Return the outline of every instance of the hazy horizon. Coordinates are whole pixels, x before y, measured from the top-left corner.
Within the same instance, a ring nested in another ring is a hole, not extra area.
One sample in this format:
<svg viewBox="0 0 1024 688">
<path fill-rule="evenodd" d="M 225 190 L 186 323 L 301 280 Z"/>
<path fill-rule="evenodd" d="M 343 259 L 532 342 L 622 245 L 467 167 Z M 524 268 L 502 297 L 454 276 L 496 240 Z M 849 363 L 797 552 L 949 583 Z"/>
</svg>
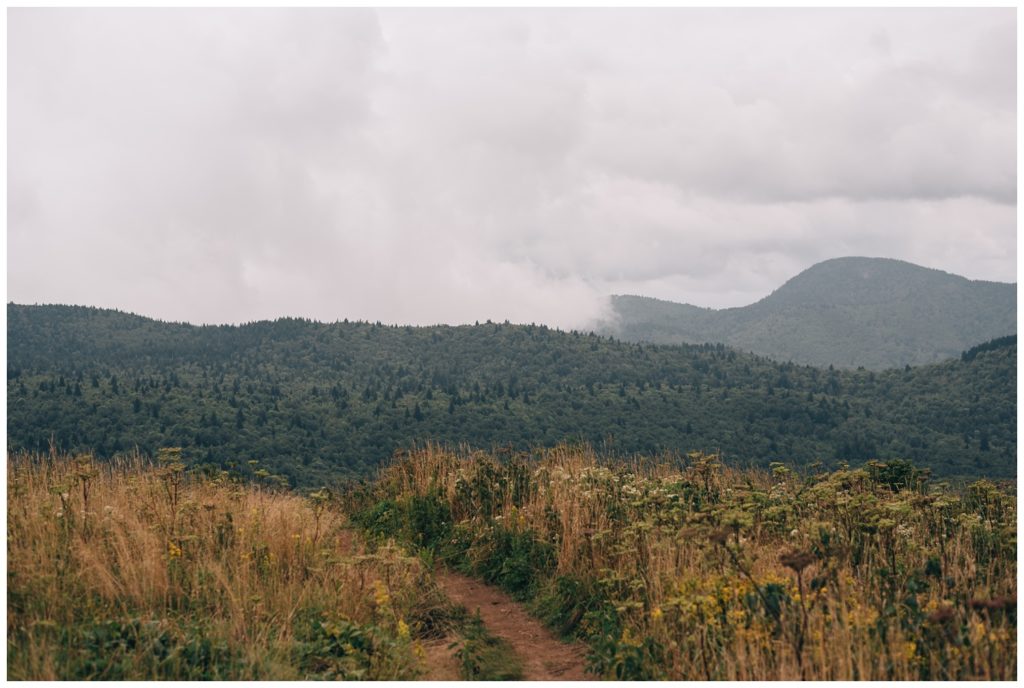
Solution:
<svg viewBox="0 0 1024 688">
<path fill-rule="evenodd" d="M 40 306 L 64 306 L 94 308 L 115 310 L 156 320 L 197 326 L 204 325 L 218 326 L 222 325 L 235 326 L 256 322 L 272 321 L 283 318 L 298 318 L 306 316 L 297 316 L 287 313 L 251 320 L 216 322 L 197 322 L 186 319 L 167 320 L 144 312 L 132 311 L 121 308 L 96 304 L 67 302 L 21 303 L 9 300 L 8 304 Z M 401 326 L 425 327 L 445 325 L 457 326 L 477 324 L 484 322 L 509 322 L 516 325 L 534 325 L 547 324 L 535 321 L 515 321 L 508 319 L 496 320 L 491 318 L 469 322 L 452 323 L 448 322 L 422 323 L 413 323 L 362 318 L 358 319 L 348 318 L 326 319 L 313 317 L 308 319 L 325 324 L 345 321 L 378 323 L 388 326 Z M 771 288 L 768 294 L 748 304 L 715 308 L 698 304 L 687 304 L 712 310 L 723 310 L 748 306 L 770 296 L 786 282 Z M 556 329 L 586 329 L 601 323 L 596 319 L 594 321 L 582 323 L 575 327 L 562 327 L 556 324 L 550 326 Z M 642 294 L 609 294 L 605 298 L 610 300 L 612 296 L 637 296 L 675 303 L 685 303 Z M 610 308 L 609 302 L 607 311 L 600 314 L 605 319 L 605 323 L 614 322 L 617 316 Z M 880 256 L 843 256 L 825 260 L 821 262 L 846 258 L 859 258 L 893 260 Z M 970 280 L 975 281 L 1013 285 L 1017 282 L 1005 282 L 990 280 Z M 946 272 L 956 277 L 964 276 Z M 933 270 L 927 266 L 916 266 Z"/>
<path fill-rule="evenodd" d="M 610 294 L 635 294 L 711 308 L 748 306 L 817 262 L 851 255 L 893 258 L 977 280 L 1016 283 L 1016 26 L 1014 9 L 701 10 L 379 9 L 11 9 L 8 14 L 8 302 L 89 305 L 193 324 L 240 323 L 283 317 L 418 324 L 508 321 L 579 329 L 603 314 Z"/>
</svg>

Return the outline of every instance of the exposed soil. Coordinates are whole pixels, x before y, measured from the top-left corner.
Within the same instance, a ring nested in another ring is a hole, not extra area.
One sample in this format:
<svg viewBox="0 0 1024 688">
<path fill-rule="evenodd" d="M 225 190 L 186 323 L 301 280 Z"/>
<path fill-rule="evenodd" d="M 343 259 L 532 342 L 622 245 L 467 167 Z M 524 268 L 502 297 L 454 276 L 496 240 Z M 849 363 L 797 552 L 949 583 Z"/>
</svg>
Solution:
<svg viewBox="0 0 1024 688">
<path fill-rule="evenodd" d="M 578 643 L 565 643 L 524 610 L 522 606 L 500 590 L 457 573 L 437 571 L 436 580 L 449 599 L 455 604 L 464 606 L 470 614 L 478 612 L 489 633 L 508 642 L 523 663 L 524 680 L 537 681 L 553 680 L 564 681 L 591 680 L 584 672 L 586 647 Z"/>
</svg>

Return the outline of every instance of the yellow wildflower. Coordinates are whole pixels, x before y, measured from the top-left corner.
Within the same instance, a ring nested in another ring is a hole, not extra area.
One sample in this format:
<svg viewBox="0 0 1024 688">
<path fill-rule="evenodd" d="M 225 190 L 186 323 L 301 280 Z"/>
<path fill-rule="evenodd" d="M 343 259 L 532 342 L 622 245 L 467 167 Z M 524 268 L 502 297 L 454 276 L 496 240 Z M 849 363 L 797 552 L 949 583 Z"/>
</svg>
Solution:
<svg viewBox="0 0 1024 688">
<path fill-rule="evenodd" d="M 996 629 L 989 632 L 987 638 L 989 642 L 1006 642 L 1010 638 L 1009 634 L 1006 629 L 999 628 L 1001 629 Z"/>
<path fill-rule="evenodd" d="M 168 555 L 169 559 L 174 559 L 182 556 L 182 552 L 181 548 L 172 541 L 169 540 L 167 550 L 168 548 Z"/>
<path fill-rule="evenodd" d="M 652 620 L 656 622 L 660 620 L 663 616 L 663 612 L 660 607 L 656 606 L 651 610 L 650 615 Z"/>
<path fill-rule="evenodd" d="M 386 588 L 380 580 L 376 580 L 374 583 L 374 600 L 377 606 L 385 606 L 390 601 L 390 597 Z"/>
<path fill-rule="evenodd" d="M 621 638 L 621 643 L 627 646 L 638 647 L 642 646 L 642 642 L 634 637 L 629 627 L 626 627 L 623 631 Z"/>
<path fill-rule="evenodd" d="M 904 642 L 903 651 L 904 657 L 908 662 L 913 660 L 916 653 L 917 647 L 916 643 L 912 641 Z"/>
<path fill-rule="evenodd" d="M 408 640 L 410 636 L 410 630 L 408 625 L 403 619 L 399 619 L 397 625 L 397 631 L 399 639 Z"/>
</svg>

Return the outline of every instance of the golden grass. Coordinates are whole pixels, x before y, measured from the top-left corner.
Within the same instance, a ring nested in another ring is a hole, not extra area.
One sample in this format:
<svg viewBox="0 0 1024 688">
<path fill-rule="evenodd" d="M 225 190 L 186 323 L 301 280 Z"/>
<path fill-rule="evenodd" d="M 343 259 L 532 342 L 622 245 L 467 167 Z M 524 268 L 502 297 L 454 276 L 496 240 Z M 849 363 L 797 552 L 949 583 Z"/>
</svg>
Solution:
<svg viewBox="0 0 1024 688">
<path fill-rule="evenodd" d="M 369 552 L 352 537 L 343 514 L 322 500 L 232 482 L 223 475 L 207 478 L 186 475 L 172 455 L 160 466 L 137 457 L 101 464 L 82 456 L 13 456 L 8 462 L 8 679 L 155 678 L 298 679 L 325 666 L 296 634 L 311 624 L 325 648 L 350 630 L 348 623 L 368 628 L 391 644 L 364 662 L 367 678 L 408 678 L 416 675 L 417 647 L 408 634 L 416 613 L 438 600 L 427 570 L 392 546 Z M 328 659 L 359 674 L 358 662 L 340 656 Z"/>
</svg>

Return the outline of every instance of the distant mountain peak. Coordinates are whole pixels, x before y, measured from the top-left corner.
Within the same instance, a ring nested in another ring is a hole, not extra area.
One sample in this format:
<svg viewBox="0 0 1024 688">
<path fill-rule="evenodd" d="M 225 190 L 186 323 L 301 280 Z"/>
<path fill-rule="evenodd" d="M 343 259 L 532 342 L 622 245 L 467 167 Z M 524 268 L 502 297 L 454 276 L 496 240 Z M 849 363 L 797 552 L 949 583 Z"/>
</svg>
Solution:
<svg viewBox="0 0 1024 688">
<path fill-rule="evenodd" d="M 817 263 L 790 279 L 762 300 L 744 307 L 717 310 L 636 296 L 621 296 L 610 299 L 615 318 L 599 326 L 597 330 L 626 340 L 659 343 L 692 343 L 719 342 L 782 360 L 826 366 L 882 368 L 929 363 L 954 357 L 979 342 L 1016 333 L 1016 285 L 976 280 L 890 258 L 852 256 L 835 258 Z"/>
</svg>

